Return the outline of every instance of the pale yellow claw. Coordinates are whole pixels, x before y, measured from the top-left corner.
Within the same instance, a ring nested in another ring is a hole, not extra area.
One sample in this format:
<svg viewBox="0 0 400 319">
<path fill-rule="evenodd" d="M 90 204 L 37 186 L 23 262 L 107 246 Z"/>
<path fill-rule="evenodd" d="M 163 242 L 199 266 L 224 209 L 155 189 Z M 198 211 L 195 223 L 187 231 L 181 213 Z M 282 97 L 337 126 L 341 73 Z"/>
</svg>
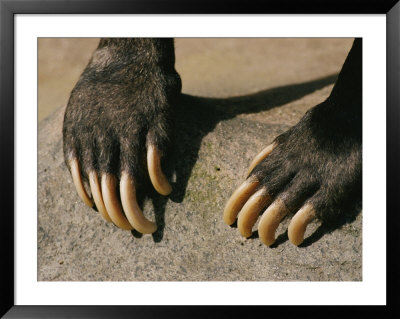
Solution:
<svg viewBox="0 0 400 319">
<path fill-rule="evenodd" d="M 138 231 L 144 234 L 150 234 L 155 232 L 157 228 L 156 224 L 150 221 L 144 216 L 142 211 L 139 206 L 136 199 L 136 191 L 132 177 L 127 173 L 123 171 L 121 178 L 120 184 L 120 188 L 121 200 L 124 211 L 131 225 Z"/>
<path fill-rule="evenodd" d="M 100 185 L 98 179 L 97 173 L 95 171 L 91 171 L 89 174 L 89 182 L 93 198 L 95 203 L 98 210 L 102 215 L 108 222 L 112 222 L 112 221 L 107 212 L 106 208 L 104 204 Z"/>
<path fill-rule="evenodd" d="M 258 228 L 258 232 L 260 240 L 266 245 L 268 246 L 272 245 L 275 241 L 275 233 L 282 219 L 287 215 L 289 211 L 281 200 L 277 199 L 268 207 L 262 216 L 259 223 Z"/>
<path fill-rule="evenodd" d="M 77 158 L 72 158 L 69 163 L 70 165 L 71 173 L 73 181 L 74 184 L 76 189 L 79 196 L 87 206 L 92 207 L 93 207 L 93 202 L 89 197 L 83 185 L 83 184 L 80 171 L 80 167 L 79 162 Z"/>
<path fill-rule="evenodd" d="M 224 222 L 229 225 L 233 224 L 235 222 L 237 215 L 250 196 L 251 196 L 259 185 L 259 181 L 256 178 L 252 177 L 248 179 L 237 188 L 231 196 L 226 205 L 223 214 Z"/>
<path fill-rule="evenodd" d="M 295 214 L 290 223 L 288 229 L 288 236 L 291 243 L 297 246 L 303 242 L 306 229 L 308 225 L 316 216 L 315 211 L 311 204 L 306 204 Z"/>
<path fill-rule="evenodd" d="M 150 179 L 153 185 L 157 192 L 163 195 L 167 195 L 171 193 L 172 189 L 167 179 L 163 173 L 161 167 L 160 160 L 160 156 L 157 148 L 153 145 L 149 145 L 147 152 L 147 162 Z"/>
<path fill-rule="evenodd" d="M 254 168 L 256 166 L 269 155 L 276 146 L 276 143 L 273 143 L 264 148 L 253 160 L 247 172 L 249 175 Z"/>
<path fill-rule="evenodd" d="M 243 207 L 239 213 L 238 218 L 238 228 L 242 236 L 247 238 L 247 237 L 251 236 L 252 232 L 252 228 L 256 222 L 259 215 L 262 210 L 267 204 L 270 199 L 270 197 L 267 192 L 265 188 L 262 188 L 252 195 Z"/>
<path fill-rule="evenodd" d="M 101 186 L 104 203 L 109 216 L 114 224 L 120 228 L 126 230 L 132 230 L 133 228 L 132 226 L 126 218 L 123 213 L 122 208 L 116 193 L 117 180 L 114 175 L 108 174 L 102 174 Z"/>
</svg>

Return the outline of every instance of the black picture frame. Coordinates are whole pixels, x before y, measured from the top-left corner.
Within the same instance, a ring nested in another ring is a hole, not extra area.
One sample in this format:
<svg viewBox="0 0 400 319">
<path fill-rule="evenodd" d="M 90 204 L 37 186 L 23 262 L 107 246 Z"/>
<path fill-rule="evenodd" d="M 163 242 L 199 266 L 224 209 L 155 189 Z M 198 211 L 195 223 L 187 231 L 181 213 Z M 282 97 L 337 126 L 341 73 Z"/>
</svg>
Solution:
<svg viewBox="0 0 400 319">
<path fill-rule="evenodd" d="M 377 0 L 329 0 L 323 1 L 309 0 L 305 1 L 285 0 L 253 3 L 252 1 L 232 2 L 169 0 L 139 0 L 135 1 L 115 0 L 59 0 L 47 1 L 27 0 L 23 1 L 0 0 L 0 56 L 1 60 L 0 83 L 0 177 L 2 183 L 2 216 L 3 228 L 0 233 L 2 245 L 1 252 L 1 303 L 0 314 L 6 318 L 128 318 L 162 318 L 173 316 L 205 317 L 209 313 L 224 316 L 229 314 L 253 316 L 255 311 L 271 315 L 282 315 L 311 316 L 308 307 L 270 307 L 266 309 L 259 307 L 229 307 L 216 306 L 212 307 L 134 306 L 15 306 L 14 301 L 14 179 L 15 175 L 14 134 L 14 20 L 15 14 L 143 14 L 147 13 L 160 14 L 206 14 L 241 13 L 275 14 L 279 13 L 292 14 L 310 13 L 321 14 L 385 14 L 387 23 L 387 133 L 386 143 L 387 149 L 387 186 L 387 305 L 372 307 L 350 307 L 346 306 L 330 307 L 316 307 L 312 311 L 322 311 L 331 315 L 345 318 L 359 316 L 363 313 L 381 318 L 400 317 L 397 288 L 400 284 L 398 273 L 399 263 L 396 258 L 398 249 L 399 233 L 395 228 L 398 224 L 397 184 L 399 179 L 398 168 L 399 159 L 400 111 L 399 51 L 400 45 L 400 3 L 396 0 L 387 1 Z"/>
</svg>

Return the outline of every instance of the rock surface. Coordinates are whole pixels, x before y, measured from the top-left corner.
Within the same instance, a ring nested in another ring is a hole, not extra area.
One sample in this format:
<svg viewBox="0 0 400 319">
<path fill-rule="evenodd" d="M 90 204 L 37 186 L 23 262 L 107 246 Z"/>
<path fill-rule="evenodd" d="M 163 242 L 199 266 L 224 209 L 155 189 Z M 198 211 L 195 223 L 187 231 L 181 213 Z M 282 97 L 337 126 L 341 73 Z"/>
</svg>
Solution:
<svg viewBox="0 0 400 319">
<path fill-rule="evenodd" d="M 145 214 L 158 224 L 158 231 L 150 236 L 121 230 L 103 220 L 99 213 L 85 206 L 76 193 L 62 154 L 62 120 L 65 107 L 60 107 L 39 124 L 38 187 L 38 281 L 358 281 L 362 280 L 362 213 L 347 217 L 331 227 L 321 226 L 317 221 L 308 228 L 304 244 L 299 248 L 288 242 L 286 230 L 290 219 L 285 219 L 277 231 L 277 243 L 272 247 L 263 246 L 255 234 L 249 239 L 242 238 L 236 228 L 225 225 L 222 219 L 224 205 L 234 189 L 244 180 L 247 167 L 255 155 L 275 137 L 297 122 L 307 109 L 324 100 L 329 94 L 338 73 L 352 43 L 351 39 L 204 39 L 177 39 L 176 44 L 177 68 L 182 77 L 184 94 L 178 106 L 179 114 L 176 131 L 176 142 L 167 171 L 173 181 L 173 193 L 166 199 L 152 192 L 143 204 Z"/>
</svg>

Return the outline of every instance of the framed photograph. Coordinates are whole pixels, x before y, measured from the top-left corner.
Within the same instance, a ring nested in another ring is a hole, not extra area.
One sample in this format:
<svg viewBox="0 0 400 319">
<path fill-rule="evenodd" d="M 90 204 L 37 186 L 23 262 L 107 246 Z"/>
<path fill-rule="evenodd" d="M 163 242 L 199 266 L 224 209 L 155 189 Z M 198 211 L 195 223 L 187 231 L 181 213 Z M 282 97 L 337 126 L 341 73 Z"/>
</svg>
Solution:
<svg viewBox="0 0 400 319">
<path fill-rule="evenodd" d="M 383 318 L 400 314 L 395 298 L 397 225 L 395 197 L 398 156 L 400 6 L 396 1 L 328 2 L 323 3 L 287 1 L 262 6 L 252 3 L 227 7 L 218 4 L 145 1 L 37 1 L 25 2 L 0 0 L 1 19 L 0 128 L 4 213 L 1 314 L 6 318 L 100 317 L 154 317 L 191 314 L 204 317 L 210 311 L 220 314 L 265 310 L 249 306 L 270 306 L 267 312 L 307 315 L 308 306 L 328 306 L 340 316 L 349 316 L 372 310 Z"/>
</svg>

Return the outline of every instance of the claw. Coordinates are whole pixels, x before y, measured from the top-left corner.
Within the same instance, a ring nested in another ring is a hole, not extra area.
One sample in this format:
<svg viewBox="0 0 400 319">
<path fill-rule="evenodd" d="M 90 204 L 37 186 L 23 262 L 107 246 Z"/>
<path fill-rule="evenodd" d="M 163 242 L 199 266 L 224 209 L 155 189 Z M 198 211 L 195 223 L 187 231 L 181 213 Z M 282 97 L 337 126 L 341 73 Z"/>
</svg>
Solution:
<svg viewBox="0 0 400 319">
<path fill-rule="evenodd" d="M 108 222 L 112 222 L 112 221 L 108 214 L 105 206 L 103 201 L 100 184 L 99 183 L 97 174 L 94 170 L 89 173 L 89 182 L 93 198 L 95 203 L 98 210 L 102 215 Z"/>
<path fill-rule="evenodd" d="M 91 207 L 93 206 L 93 202 L 89 197 L 83 185 L 81 176 L 80 171 L 80 167 L 79 162 L 77 158 L 72 158 L 70 161 L 70 166 L 72 178 L 76 189 L 79 196 L 87 206 Z"/>
<path fill-rule="evenodd" d="M 267 192 L 265 188 L 262 188 L 252 195 L 243 207 L 238 216 L 238 228 L 242 236 L 247 238 L 247 237 L 251 236 L 252 232 L 252 228 L 256 222 L 259 215 L 261 211 L 267 204 L 270 199 L 271 199 Z"/>
<path fill-rule="evenodd" d="M 155 232 L 157 228 L 156 224 L 150 221 L 144 216 L 142 211 L 139 206 L 136 199 L 136 191 L 132 177 L 131 178 L 127 172 L 123 172 L 121 178 L 120 184 L 120 188 L 121 200 L 124 211 L 131 225 L 138 231 L 144 234 L 150 234 Z"/>
<path fill-rule="evenodd" d="M 291 243 L 297 246 L 303 242 L 306 229 L 308 225 L 316 216 L 315 211 L 311 204 L 306 204 L 295 214 L 290 223 L 288 229 L 288 236 Z"/>
<path fill-rule="evenodd" d="M 275 233 L 283 217 L 290 213 L 282 201 L 278 199 L 273 202 L 266 210 L 262 216 L 259 223 L 258 228 L 259 238 L 264 244 L 268 246 L 272 245 L 275 241 Z"/>
<path fill-rule="evenodd" d="M 116 186 L 117 182 L 115 176 L 108 174 L 103 174 L 102 176 L 101 187 L 105 206 L 108 213 L 113 223 L 122 229 L 128 230 L 132 230 L 132 227 L 129 222 L 126 218 L 123 213 L 122 208 L 116 194 Z"/>
<path fill-rule="evenodd" d="M 157 148 L 153 145 L 149 145 L 147 155 L 147 162 L 150 179 L 153 185 L 157 192 L 163 195 L 167 195 L 171 193 L 172 189 L 167 179 L 163 173 L 161 167 L 160 160 L 160 156 Z"/>
<path fill-rule="evenodd" d="M 269 155 L 276 146 L 276 143 L 273 143 L 264 148 L 253 160 L 247 172 L 247 175 L 249 175 L 254 168 L 256 166 Z"/>
<path fill-rule="evenodd" d="M 225 223 L 229 225 L 233 224 L 239 212 L 248 199 L 253 193 L 259 185 L 259 181 L 254 177 L 248 179 L 237 188 L 231 196 L 227 203 L 225 207 L 223 216 Z"/>
</svg>

